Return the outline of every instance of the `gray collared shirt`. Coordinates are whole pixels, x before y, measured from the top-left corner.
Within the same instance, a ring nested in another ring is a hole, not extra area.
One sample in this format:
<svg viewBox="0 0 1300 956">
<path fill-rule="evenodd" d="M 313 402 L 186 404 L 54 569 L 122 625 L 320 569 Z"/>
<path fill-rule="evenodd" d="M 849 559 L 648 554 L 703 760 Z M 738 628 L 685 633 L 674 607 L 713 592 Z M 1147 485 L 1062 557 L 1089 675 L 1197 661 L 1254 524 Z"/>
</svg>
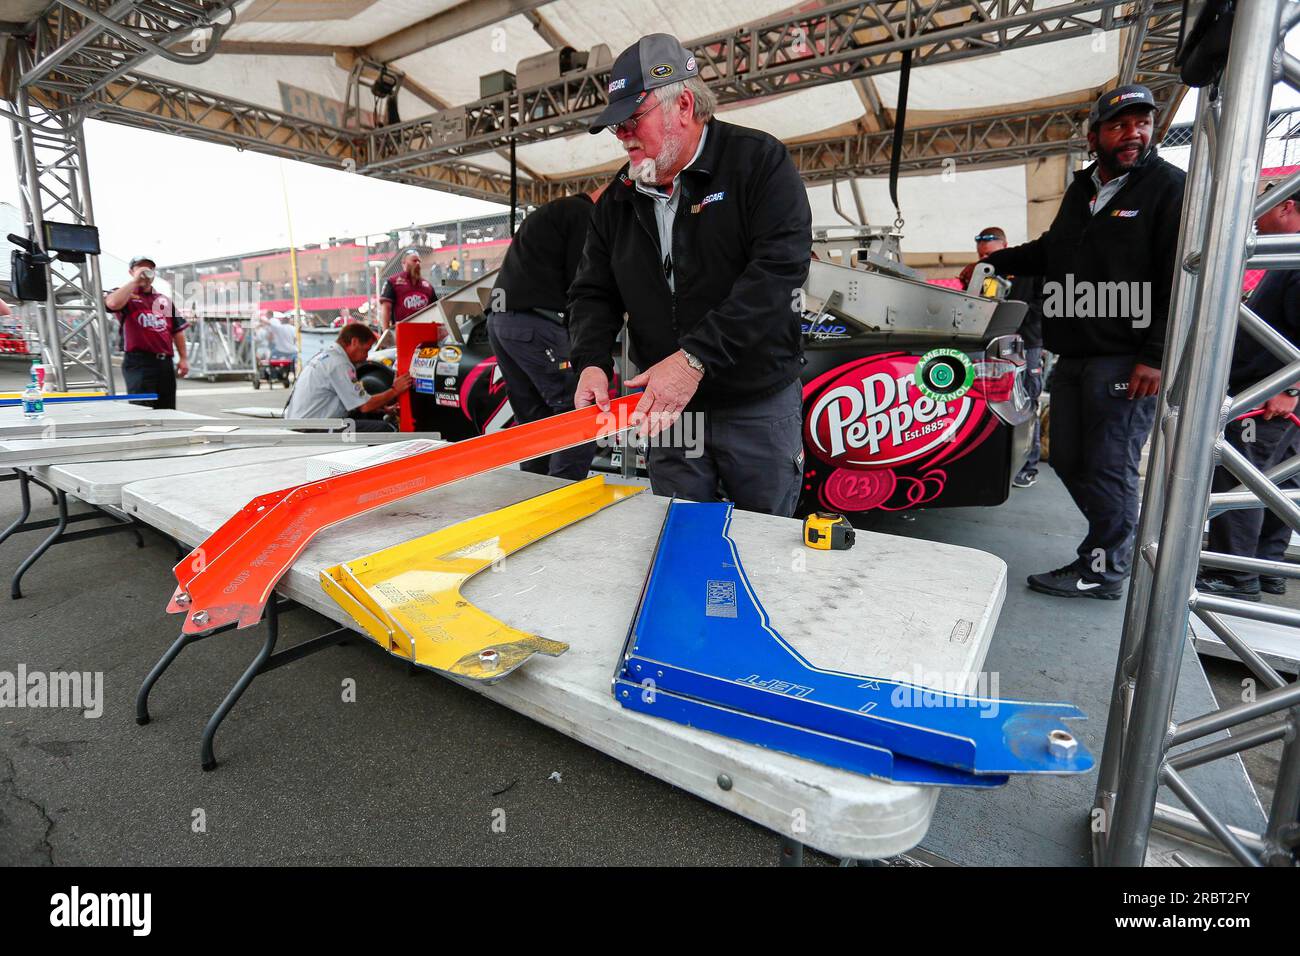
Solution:
<svg viewBox="0 0 1300 956">
<path fill-rule="evenodd" d="M 675 283 L 671 263 L 672 233 L 680 197 L 680 172 L 673 180 L 671 193 L 664 192 L 661 188 L 637 182 L 635 188 L 654 200 L 654 209 L 659 237 L 659 247 L 662 255 L 661 266 L 664 270 L 670 287 L 675 293 Z M 699 142 L 693 157 L 684 169 L 688 168 L 696 162 L 701 154 L 708 134 L 708 129 L 706 125 L 702 130 Z"/>
<path fill-rule="evenodd" d="M 312 357 L 307 363 L 298 377 L 283 416 L 288 419 L 341 418 L 358 409 L 369 399 L 364 387 L 358 380 L 355 367 L 337 340 Z"/>
<path fill-rule="evenodd" d="M 1090 205 L 1090 212 L 1095 215 L 1097 211 L 1104 208 L 1121 188 L 1127 179 L 1128 173 L 1116 177 L 1104 184 L 1100 182 L 1099 167 L 1095 166 L 1090 177 L 1097 191 Z"/>
</svg>

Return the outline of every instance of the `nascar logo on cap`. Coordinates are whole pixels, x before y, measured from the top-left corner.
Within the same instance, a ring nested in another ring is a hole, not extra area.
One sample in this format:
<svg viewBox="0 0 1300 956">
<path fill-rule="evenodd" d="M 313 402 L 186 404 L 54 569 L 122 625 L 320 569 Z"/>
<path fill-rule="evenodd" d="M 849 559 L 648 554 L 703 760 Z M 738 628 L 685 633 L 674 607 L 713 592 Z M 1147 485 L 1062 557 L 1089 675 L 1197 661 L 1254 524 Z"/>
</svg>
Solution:
<svg viewBox="0 0 1300 956">
<path fill-rule="evenodd" d="M 650 72 L 653 77 L 660 78 L 668 77 L 674 73 L 674 69 L 672 65 L 667 63 L 662 63 L 653 67 Z"/>
<path fill-rule="evenodd" d="M 1130 91 L 1113 98 L 1109 101 L 1108 105 L 1113 105 L 1124 100 L 1134 98 L 1145 98 L 1143 91 Z"/>
<path fill-rule="evenodd" d="M 609 84 L 607 92 L 611 94 L 616 91 L 625 88 L 627 82 L 627 78 L 621 78 L 614 81 Z"/>
</svg>

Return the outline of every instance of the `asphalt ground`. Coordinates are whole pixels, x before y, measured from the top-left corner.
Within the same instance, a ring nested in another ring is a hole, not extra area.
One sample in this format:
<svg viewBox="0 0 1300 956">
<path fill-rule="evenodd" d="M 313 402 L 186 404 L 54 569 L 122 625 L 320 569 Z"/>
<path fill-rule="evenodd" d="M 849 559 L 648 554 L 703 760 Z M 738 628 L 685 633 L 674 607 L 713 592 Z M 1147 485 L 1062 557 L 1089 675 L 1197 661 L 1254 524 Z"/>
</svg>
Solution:
<svg viewBox="0 0 1300 956">
<path fill-rule="evenodd" d="M 335 647 L 258 678 L 224 724 L 215 742 L 221 766 L 210 774 L 199 770 L 198 741 L 208 716 L 257 649 L 258 637 L 192 644 L 153 691 L 151 725 L 136 726 L 133 701 L 139 682 L 176 635 L 175 618 L 164 613 L 176 551 L 168 538 L 148 530 L 141 549 L 127 533 L 56 546 L 26 575 L 23 600 L 0 599 L 0 669 L 102 671 L 105 708 L 98 719 L 56 709 L 0 711 L 0 865 L 223 864 L 776 865 L 779 841 L 773 834 L 431 674 L 410 675 L 401 663 L 366 646 Z M 992 651 L 1016 641 L 1007 624 L 1040 613 L 1015 571 L 1041 554 L 1047 568 L 1061 545 L 1062 523 L 1076 520 L 1058 482 L 1046 467 L 1038 484 L 996 509 L 961 509 L 959 522 L 935 520 L 936 511 L 882 530 L 984 546 L 1012 564 L 1007 600 Z M 211 414 L 242 406 L 282 407 L 286 392 L 229 381 L 181 383 L 180 409 Z M 1243 666 L 1207 658 L 1205 669 L 1220 703 L 1240 700 Z M 1267 807 L 1281 744 L 1272 744 L 1246 754 L 1247 769 Z M 281 648 L 329 629 L 331 621 L 298 608 L 283 616 Z M 6 581 L 39 536 L 33 532 L 0 545 L 0 580 Z M 19 512 L 16 482 L 0 483 L 0 525 Z M 13 389 L 25 379 L 25 366 L 0 362 L 0 389 Z M 54 516 L 49 494 L 35 490 L 33 518 Z M 1038 515 L 1010 535 L 1002 531 L 1011 515 Z M 1073 601 L 1058 613 L 1083 614 L 1102 602 Z M 838 862 L 809 851 L 806 865 Z M 355 703 L 343 700 L 347 681 L 355 682 Z M 950 859 L 949 847 L 921 845 Z M 1295 593 L 1279 600 L 1298 607 Z"/>
</svg>

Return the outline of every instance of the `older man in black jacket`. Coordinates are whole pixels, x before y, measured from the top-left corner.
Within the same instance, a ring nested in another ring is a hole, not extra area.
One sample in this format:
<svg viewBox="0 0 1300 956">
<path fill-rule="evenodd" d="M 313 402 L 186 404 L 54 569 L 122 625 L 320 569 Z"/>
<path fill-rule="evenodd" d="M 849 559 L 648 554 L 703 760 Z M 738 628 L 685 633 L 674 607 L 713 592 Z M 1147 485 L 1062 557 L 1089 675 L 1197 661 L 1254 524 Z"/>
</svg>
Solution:
<svg viewBox="0 0 1300 956">
<path fill-rule="evenodd" d="M 811 215 L 805 189 L 785 146 L 768 134 L 712 119 L 714 99 L 699 77 L 695 58 L 672 36 L 653 33 L 622 52 L 610 72 L 609 106 L 595 120 L 592 133 L 611 126 L 630 159 L 594 209 L 582 260 L 569 295 L 573 362 L 581 371 L 575 404 L 607 407 L 612 348 L 626 312 L 632 359 L 644 371 L 628 383 L 646 389 L 634 417 L 651 436 L 673 424 L 682 413 L 698 413 L 703 449 L 678 441 L 652 442 L 647 461 L 654 493 L 701 501 L 717 500 L 720 492 L 742 509 L 791 516 L 802 481 L 800 290 L 807 275 L 811 253 Z"/>
<path fill-rule="evenodd" d="M 1090 117 L 1088 140 L 1097 161 L 1076 174 L 1047 233 L 1032 242 L 992 253 L 986 259 L 999 273 L 1044 276 L 1044 347 L 1060 356 L 1051 382 L 1051 463 L 1089 524 L 1072 563 L 1028 578 L 1031 589 L 1055 596 L 1118 599 L 1130 568 L 1138 506 L 1138 462 L 1155 415 L 1184 187 L 1184 172 L 1157 156 L 1151 142 L 1155 104 L 1150 90 L 1133 84 L 1102 94 Z"/>
</svg>

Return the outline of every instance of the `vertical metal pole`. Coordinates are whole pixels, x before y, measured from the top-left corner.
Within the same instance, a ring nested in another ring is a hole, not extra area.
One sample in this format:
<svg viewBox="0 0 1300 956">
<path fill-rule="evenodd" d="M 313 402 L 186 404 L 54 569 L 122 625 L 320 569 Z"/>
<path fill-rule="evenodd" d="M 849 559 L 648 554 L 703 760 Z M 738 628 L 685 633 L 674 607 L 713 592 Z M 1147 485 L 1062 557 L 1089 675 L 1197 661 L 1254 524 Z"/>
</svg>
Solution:
<svg viewBox="0 0 1300 956">
<path fill-rule="evenodd" d="M 1186 361 L 1186 399 L 1180 408 L 1170 458 L 1166 504 L 1159 540 L 1159 552 L 1143 629 L 1139 679 L 1133 696 L 1130 726 L 1125 736 L 1107 863 L 1122 866 L 1141 866 L 1144 862 L 1189 616 L 1188 602 L 1198 564 L 1216 440 L 1222 429 L 1220 420 L 1235 335 L 1240 285 L 1251 227 L 1260 156 L 1271 87 L 1271 66 L 1283 0 L 1258 0 L 1238 7 L 1223 85 L 1224 100 L 1216 144 L 1205 234 L 1211 239 L 1203 251 L 1195 289 L 1194 334 Z"/>
<path fill-rule="evenodd" d="M 517 167 L 516 156 L 516 139 L 513 135 L 510 139 L 509 157 L 510 165 L 510 212 L 509 235 L 513 238 L 516 229 L 518 201 Z"/>
<path fill-rule="evenodd" d="M 1157 423 L 1151 443 L 1124 623 L 1094 804 L 1093 839 L 1094 864 L 1104 863 L 1106 838 L 1114 807 L 1120 756 L 1141 643 L 1141 625 L 1149 599 L 1153 571 L 1143 556 L 1157 540 L 1166 491 L 1166 441 L 1163 425 L 1171 413 L 1170 393 L 1190 328 L 1196 286 L 1193 276 L 1181 267 L 1187 251 L 1202 248 L 1210 179 L 1208 145 L 1203 124 L 1208 121 L 1209 93 L 1201 90 L 1197 107 L 1179 237 L 1180 260 L 1173 278 L 1165 352 L 1162 365 L 1163 386 L 1158 397 Z"/>
<path fill-rule="evenodd" d="M 1288 865 L 1292 858 L 1290 851 L 1283 845 L 1286 835 L 1294 832 L 1300 825 L 1300 707 L 1289 710 L 1287 720 L 1289 724 L 1276 779 L 1274 797 L 1270 810 L 1265 837 L 1267 848 L 1261 859 L 1265 864 Z"/>
<path fill-rule="evenodd" d="M 91 291 L 95 313 L 95 330 L 91 340 L 95 342 L 94 356 L 100 375 L 110 395 L 116 391 L 110 344 L 110 329 L 105 308 L 99 262 L 99 256 L 87 256 L 85 268 L 89 271 Z M 73 131 L 77 155 L 77 171 L 83 224 L 95 225 L 84 135 L 84 116 L 78 116 Z"/>
<path fill-rule="evenodd" d="M 61 339 L 56 309 L 55 286 L 51 269 L 46 266 L 47 298 L 38 311 L 43 363 L 48 380 L 53 372 L 53 390 L 66 391 L 66 384 Z M 26 124 L 20 124 L 22 163 L 21 167 L 26 179 L 25 188 L 22 192 L 32 239 L 39 244 L 43 236 L 43 214 L 41 193 L 32 128 Z M 25 88 L 19 87 L 16 94 L 17 113 L 24 119 L 30 121 L 31 115 L 28 95 Z"/>
</svg>

